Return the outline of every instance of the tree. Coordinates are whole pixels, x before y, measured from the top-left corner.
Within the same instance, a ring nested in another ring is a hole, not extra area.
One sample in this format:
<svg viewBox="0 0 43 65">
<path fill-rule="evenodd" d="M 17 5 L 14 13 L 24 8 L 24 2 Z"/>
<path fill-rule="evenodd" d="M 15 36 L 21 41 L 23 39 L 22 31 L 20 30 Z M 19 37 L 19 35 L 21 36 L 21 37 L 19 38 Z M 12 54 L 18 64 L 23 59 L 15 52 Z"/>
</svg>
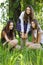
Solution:
<svg viewBox="0 0 43 65">
<path fill-rule="evenodd" d="M 9 18 L 12 18 L 16 26 L 16 23 L 21 12 L 21 9 L 20 0 L 9 0 Z"/>
</svg>

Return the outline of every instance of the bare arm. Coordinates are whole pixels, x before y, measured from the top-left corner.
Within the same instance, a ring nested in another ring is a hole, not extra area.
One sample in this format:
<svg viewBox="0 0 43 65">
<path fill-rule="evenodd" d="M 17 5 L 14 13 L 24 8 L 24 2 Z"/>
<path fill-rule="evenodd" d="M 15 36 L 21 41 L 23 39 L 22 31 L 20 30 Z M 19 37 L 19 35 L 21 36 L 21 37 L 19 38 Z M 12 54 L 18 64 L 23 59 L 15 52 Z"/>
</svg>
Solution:
<svg viewBox="0 0 43 65">
<path fill-rule="evenodd" d="M 11 41 L 8 39 L 7 33 L 6 35 L 5 31 L 3 31 L 3 35 L 6 41 L 7 42 Z"/>
<path fill-rule="evenodd" d="M 38 32 L 38 43 L 40 43 L 40 40 L 41 34 L 42 33 Z"/>
</svg>

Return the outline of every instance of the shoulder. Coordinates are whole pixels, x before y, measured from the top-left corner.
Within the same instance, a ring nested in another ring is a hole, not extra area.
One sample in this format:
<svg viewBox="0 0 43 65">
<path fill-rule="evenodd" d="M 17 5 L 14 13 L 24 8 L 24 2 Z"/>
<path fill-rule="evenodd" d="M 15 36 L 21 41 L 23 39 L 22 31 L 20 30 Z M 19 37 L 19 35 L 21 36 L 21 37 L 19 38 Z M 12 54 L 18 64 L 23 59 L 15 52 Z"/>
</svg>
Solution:
<svg viewBox="0 0 43 65">
<path fill-rule="evenodd" d="M 22 15 L 26 12 L 24 11 L 22 11 L 21 14 Z"/>
<path fill-rule="evenodd" d="M 22 12 L 21 13 L 19 17 L 19 18 L 23 18 L 24 16 L 25 11 L 24 11 Z"/>
<path fill-rule="evenodd" d="M 2 35 L 5 36 L 6 34 L 6 32 L 4 31 L 2 31 Z"/>
<path fill-rule="evenodd" d="M 3 31 L 1 33 L 1 39 L 4 38 L 5 38 L 6 33 L 7 32 Z"/>
</svg>

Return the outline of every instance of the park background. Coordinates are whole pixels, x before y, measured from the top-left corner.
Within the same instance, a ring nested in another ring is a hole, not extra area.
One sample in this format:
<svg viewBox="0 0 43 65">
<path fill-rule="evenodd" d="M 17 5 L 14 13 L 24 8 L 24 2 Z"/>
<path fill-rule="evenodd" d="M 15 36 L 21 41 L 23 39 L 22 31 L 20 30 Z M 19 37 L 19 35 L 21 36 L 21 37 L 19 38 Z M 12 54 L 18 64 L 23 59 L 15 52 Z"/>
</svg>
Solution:
<svg viewBox="0 0 43 65">
<path fill-rule="evenodd" d="M 0 65 L 43 65 L 43 50 L 41 49 L 27 49 L 25 46 L 23 50 L 13 49 L 11 52 L 7 49 L 9 49 L 9 47 L 7 48 L 3 48 L 1 44 L 2 44 L 1 41 L 1 32 L 3 28 L 6 24 L 9 19 L 12 19 L 14 21 L 14 25 L 16 28 L 16 24 L 19 16 L 22 11 L 24 11 L 27 5 L 31 5 L 33 7 L 34 11 L 35 18 L 37 19 L 42 29 L 43 29 L 43 0 L 0 0 Z M 20 38 L 17 36 L 18 41 L 19 39 L 19 45 L 20 43 Z M 31 40 L 31 37 L 28 39 Z M 15 33 L 17 34 L 17 32 Z"/>
</svg>

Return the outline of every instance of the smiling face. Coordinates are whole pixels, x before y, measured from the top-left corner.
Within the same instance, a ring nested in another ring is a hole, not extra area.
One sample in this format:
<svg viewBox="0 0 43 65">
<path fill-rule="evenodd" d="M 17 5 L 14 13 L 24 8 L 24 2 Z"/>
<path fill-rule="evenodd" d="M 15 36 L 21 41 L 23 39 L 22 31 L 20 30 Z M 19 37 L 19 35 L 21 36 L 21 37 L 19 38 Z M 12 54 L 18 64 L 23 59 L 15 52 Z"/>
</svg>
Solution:
<svg viewBox="0 0 43 65">
<path fill-rule="evenodd" d="M 13 28 L 13 22 L 10 22 L 9 29 L 12 30 Z"/>
<path fill-rule="evenodd" d="M 32 28 L 35 28 L 35 24 L 32 20 L 31 24 Z"/>
<path fill-rule="evenodd" d="M 30 14 L 30 8 L 28 6 L 26 9 L 26 13 L 29 14 Z"/>
</svg>

